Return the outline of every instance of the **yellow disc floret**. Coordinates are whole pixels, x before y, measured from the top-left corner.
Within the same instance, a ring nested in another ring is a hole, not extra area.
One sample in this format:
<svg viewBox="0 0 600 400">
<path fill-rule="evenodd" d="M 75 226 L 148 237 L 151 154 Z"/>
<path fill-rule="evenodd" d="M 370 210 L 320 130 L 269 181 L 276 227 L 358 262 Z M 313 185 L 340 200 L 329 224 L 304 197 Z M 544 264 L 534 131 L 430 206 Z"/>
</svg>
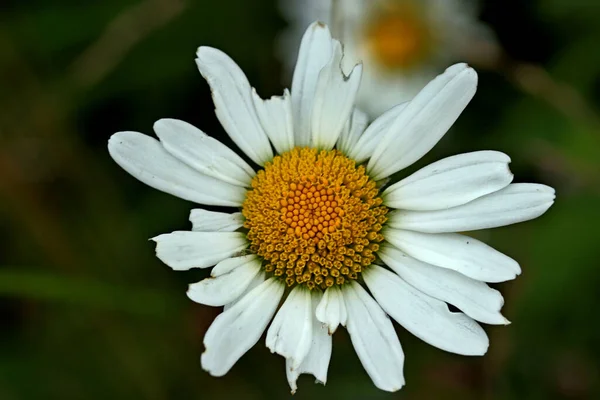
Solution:
<svg viewBox="0 0 600 400">
<path fill-rule="evenodd" d="M 303 284 L 309 288 L 342 285 L 349 279 L 357 279 L 361 271 L 375 260 L 375 254 L 383 237 L 380 232 L 386 219 L 387 208 L 383 206 L 375 182 L 368 177 L 363 166 L 358 166 L 337 150 L 323 151 L 307 148 L 296 148 L 275 158 L 257 173 L 247 194 L 242 211 L 251 244 L 250 250 L 262 257 L 265 271 L 284 278 L 288 286 Z"/>
</svg>

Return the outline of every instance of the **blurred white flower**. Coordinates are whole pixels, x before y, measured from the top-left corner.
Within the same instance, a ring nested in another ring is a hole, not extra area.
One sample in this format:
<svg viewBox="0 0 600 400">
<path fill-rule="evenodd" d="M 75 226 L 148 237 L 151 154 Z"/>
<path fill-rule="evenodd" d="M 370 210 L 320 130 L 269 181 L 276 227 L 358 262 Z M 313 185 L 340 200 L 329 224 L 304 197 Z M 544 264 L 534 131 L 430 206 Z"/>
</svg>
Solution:
<svg viewBox="0 0 600 400">
<path fill-rule="evenodd" d="M 226 307 L 207 330 L 201 364 L 212 376 L 223 376 L 266 333 L 266 347 L 286 358 L 286 376 L 293 392 L 299 375 L 307 372 L 325 384 L 332 350 L 332 335 L 340 325 L 346 326 L 359 359 L 376 386 L 387 391 L 399 390 L 404 384 L 404 354 L 389 316 L 426 343 L 462 355 L 483 355 L 490 341 L 478 321 L 489 324 L 508 324 L 500 312 L 504 301 L 500 293 L 486 284 L 514 279 L 521 271 L 518 262 L 475 239 L 456 233 L 511 224 L 539 217 L 554 203 L 554 189 L 543 185 L 512 182 L 508 155 L 494 151 L 481 151 L 449 157 L 432 164 L 385 188 L 386 178 L 419 160 L 441 139 L 476 93 L 477 73 L 464 64 L 455 64 L 433 80 L 409 102 L 396 106 L 368 125 L 364 115 L 354 107 L 363 68 L 358 64 L 347 77 L 340 68 L 343 49 L 324 24 L 312 23 L 303 37 L 291 90 L 265 101 L 258 96 L 239 67 L 223 51 L 201 46 L 197 53 L 197 65 L 211 87 L 218 118 L 231 139 L 258 167 L 258 172 L 232 150 L 184 121 L 162 119 L 153 126 L 159 140 L 136 132 L 118 132 L 111 137 L 108 146 L 112 158 L 130 174 L 154 188 L 200 204 L 239 208 L 231 213 L 196 209 L 191 211 L 192 230 L 155 236 L 157 256 L 174 270 L 213 267 L 210 277 L 189 286 L 188 297 L 201 304 Z M 446 303 L 455 305 L 461 312 L 451 312 Z"/>
<path fill-rule="evenodd" d="M 345 52 L 344 71 L 361 61 L 365 67 L 362 81 L 356 104 L 373 119 L 396 104 L 409 100 L 448 65 L 458 61 L 464 61 L 478 65 L 492 64 L 498 55 L 493 33 L 478 20 L 478 11 L 474 0 L 280 0 L 280 8 L 291 26 L 282 34 L 279 51 L 288 71 L 292 71 L 296 58 L 295 50 L 306 27 L 314 20 L 320 20 L 333 26 L 333 35 L 343 43 Z M 332 12 L 332 3 L 337 4 Z"/>
</svg>

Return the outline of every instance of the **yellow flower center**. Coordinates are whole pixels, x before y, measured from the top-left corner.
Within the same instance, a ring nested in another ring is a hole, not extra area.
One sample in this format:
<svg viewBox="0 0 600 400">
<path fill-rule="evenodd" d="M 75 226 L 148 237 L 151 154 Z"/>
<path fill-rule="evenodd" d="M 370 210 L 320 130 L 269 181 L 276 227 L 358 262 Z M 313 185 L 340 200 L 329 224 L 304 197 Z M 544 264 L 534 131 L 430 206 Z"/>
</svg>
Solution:
<svg viewBox="0 0 600 400">
<path fill-rule="evenodd" d="M 324 151 L 308 148 L 297 148 L 276 157 L 259 172 L 252 181 L 252 189 L 248 191 L 242 210 L 252 251 L 262 257 L 265 271 L 284 278 L 288 286 L 303 284 L 310 289 L 344 284 L 348 279 L 357 279 L 362 270 L 375 260 L 375 254 L 383 237 L 380 232 L 388 210 L 382 203 L 375 182 L 368 177 L 363 166 L 356 166 L 355 162 L 336 150 Z"/>
<path fill-rule="evenodd" d="M 421 15 L 423 10 L 418 10 L 415 5 L 407 4 L 390 4 L 373 17 L 367 29 L 366 34 L 367 45 L 371 54 L 375 57 L 380 64 L 389 69 L 407 69 L 421 62 L 430 53 L 432 41 L 430 31 L 426 22 Z"/>
</svg>

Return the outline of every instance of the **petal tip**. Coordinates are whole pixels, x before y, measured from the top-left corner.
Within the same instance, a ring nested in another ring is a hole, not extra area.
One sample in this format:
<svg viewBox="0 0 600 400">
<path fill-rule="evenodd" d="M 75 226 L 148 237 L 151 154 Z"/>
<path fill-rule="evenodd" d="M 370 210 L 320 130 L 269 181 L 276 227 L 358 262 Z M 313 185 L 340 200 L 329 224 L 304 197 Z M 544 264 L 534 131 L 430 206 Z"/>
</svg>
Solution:
<svg viewBox="0 0 600 400">
<path fill-rule="evenodd" d="M 513 279 L 517 278 L 516 277 L 521 275 L 522 271 L 522 270 L 519 263 L 515 262 L 515 267 L 514 272 L 515 270 L 515 277 Z"/>
<path fill-rule="evenodd" d="M 196 302 L 193 297 L 192 290 L 191 288 L 192 284 L 188 284 L 188 289 L 186 291 L 186 297 L 190 300 L 194 302 Z"/>
<path fill-rule="evenodd" d="M 199 46 L 196 52 L 197 59 L 198 58 L 200 58 L 207 53 L 213 51 L 219 51 L 218 49 L 208 46 Z"/>
<path fill-rule="evenodd" d="M 380 389 L 391 393 L 396 392 L 402 389 L 405 385 L 405 381 L 403 378 L 402 381 L 397 385 L 392 385 L 389 387 L 384 387 L 376 386 Z"/>
<path fill-rule="evenodd" d="M 110 136 L 107 143 L 109 150 L 110 150 L 112 146 L 114 146 L 119 139 L 123 132 L 116 132 Z"/>
<path fill-rule="evenodd" d="M 449 67 L 446 68 L 446 71 L 453 72 L 459 72 L 469 67 L 467 63 L 465 62 L 460 62 L 454 64 Z"/>
<path fill-rule="evenodd" d="M 161 118 L 154 122 L 153 126 L 153 130 L 158 134 L 158 132 L 162 131 L 170 125 L 181 123 L 183 123 L 183 121 L 171 118 Z"/>
<path fill-rule="evenodd" d="M 207 349 L 202 353 L 201 358 L 201 368 L 212 376 L 215 377 L 220 377 L 224 375 L 226 374 L 224 373 L 217 372 L 211 367 L 207 366 L 205 362 L 206 356 L 208 349 Z"/>
<path fill-rule="evenodd" d="M 309 28 L 312 29 L 325 29 L 329 30 L 329 29 L 326 23 L 322 21 L 318 20 L 311 24 Z"/>
<path fill-rule="evenodd" d="M 128 131 L 120 131 L 111 135 L 108 141 L 108 148 L 111 155 L 114 159 L 113 151 L 115 151 L 118 146 L 122 145 L 124 141 L 129 141 L 133 137 L 139 135 L 146 136 L 138 132 Z"/>
</svg>

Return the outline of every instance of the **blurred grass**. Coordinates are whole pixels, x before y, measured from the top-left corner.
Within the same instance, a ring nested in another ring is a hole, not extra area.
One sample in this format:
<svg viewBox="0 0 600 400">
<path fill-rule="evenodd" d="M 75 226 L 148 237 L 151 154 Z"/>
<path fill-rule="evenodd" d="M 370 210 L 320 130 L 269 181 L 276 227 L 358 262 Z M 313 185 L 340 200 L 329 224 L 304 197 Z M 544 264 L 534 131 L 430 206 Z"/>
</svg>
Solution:
<svg viewBox="0 0 600 400">
<path fill-rule="evenodd" d="M 26 267 L 13 268 L 4 266 L 0 273 L 0 296 L 9 297 L 25 298 L 37 301 L 54 302 L 126 313 L 160 319 L 166 317 L 168 309 L 174 309 L 176 304 L 170 296 L 157 290 L 140 288 L 122 287 L 88 279 L 79 279 L 67 276 L 53 274 L 43 270 L 36 271 Z"/>
<path fill-rule="evenodd" d="M 186 217 L 193 205 L 155 191 L 132 179 L 109 159 L 105 145 L 110 134 L 123 129 L 150 133 L 153 122 L 161 117 L 183 118 L 230 145 L 214 115 L 209 90 L 194 66 L 194 53 L 199 44 L 220 47 L 237 61 L 263 97 L 281 92 L 280 64 L 274 55 L 275 37 L 285 26 L 273 1 L 101 1 L 83 3 L 70 0 L 14 2 L 4 1 L 0 16 L 0 250 L 0 399 L 50 399 L 281 398 L 289 395 L 282 359 L 258 344 L 224 378 L 212 378 L 199 367 L 203 333 L 220 310 L 191 303 L 185 296 L 186 285 L 207 275 L 207 270 L 175 273 L 156 260 L 149 236 L 190 227 Z M 406 354 L 406 388 L 392 396 L 375 389 L 359 363 L 345 332 L 336 333 L 328 385 L 314 385 L 310 377 L 301 377 L 296 398 L 327 398 L 506 399 L 600 398 L 600 327 L 596 315 L 600 302 L 597 239 L 600 233 L 600 130 L 596 123 L 600 99 L 600 8 L 587 0 L 513 1 L 482 3 L 483 18 L 491 24 L 508 56 L 526 63 L 539 63 L 560 86 L 576 92 L 591 110 L 580 110 L 567 98 L 567 112 L 541 96 L 524 92 L 508 78 L 494 72 L 482 72 L 477 96 L 446 138 L 414 168 L 453 153 L 495 148 L 510 154 L 517 181 L 542 182 L 557 187 L 558 201 L 545 217 L 529 223 L 477 234 L 521 263 L 524 273 L 516 281 L 497 285 L 506 297 L 505 314 L 513 323 L 507 327 L 486 327 L 492 343 L 488 354 L 480 358 L 459 357 L 435 349 L 397 328 Z M 118 20 L 124 20 L 113 35 L 118 41 L 94 58 L 94 48 Z"/>
</svg>

